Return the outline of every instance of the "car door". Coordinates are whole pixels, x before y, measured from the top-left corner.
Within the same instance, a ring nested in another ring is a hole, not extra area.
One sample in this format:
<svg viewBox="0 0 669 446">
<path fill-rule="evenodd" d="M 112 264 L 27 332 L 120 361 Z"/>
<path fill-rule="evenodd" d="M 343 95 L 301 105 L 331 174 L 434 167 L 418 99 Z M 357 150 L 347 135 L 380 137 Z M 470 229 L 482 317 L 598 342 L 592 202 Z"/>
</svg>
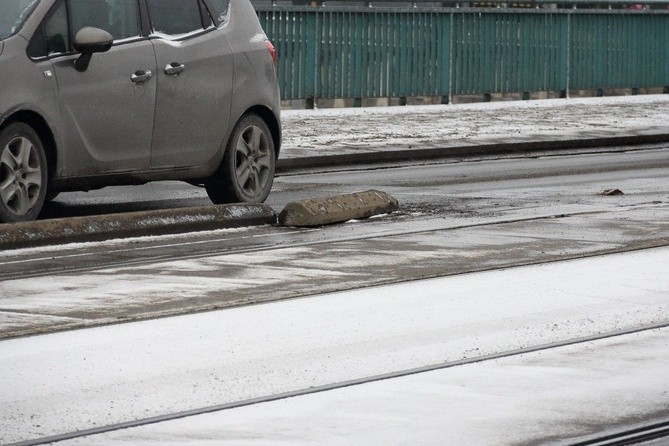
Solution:
<svg viewBox="0 0 669 446">
<path fill-rule="evenodd" d="M 155 111 L 156 81 L 153 75 L 156 65 L 153 47 L 148 38 L 142 37 L 139 5 L 138 0 L 62 0 L 55 7 L 54 12 L 44 25 L 42 31 L 48 55 L 53 58 L 52 64 L 58 87 L 58 95 L 63 123 L 62 139 L 66 142 L 61 153 L 60 176 L 84 176 L 102 173 L 128 172 L 148 169 Z M 115 43 L 108 52 L 94 54 L 86 70 L 81 73 L 72 64 L 79 55 L 73 53 L 72 41 L 78 30 L 87 26 L 104 29 L 112 34 Z"/>
<path fill-rule="evenodd" d="M 151 168 L 156 169 L 193 167 L 204 165 L 219 156 L 221 146 L 230 129 L 230 109 L 233 81 L 233 57 L 225 35 L 226 24 L 216 27 L 201 0 L 147 0 L 153 31 L 151 37 L 157 60 L 157 93 L 154 135 L 151 154 Z"/>
</svg>

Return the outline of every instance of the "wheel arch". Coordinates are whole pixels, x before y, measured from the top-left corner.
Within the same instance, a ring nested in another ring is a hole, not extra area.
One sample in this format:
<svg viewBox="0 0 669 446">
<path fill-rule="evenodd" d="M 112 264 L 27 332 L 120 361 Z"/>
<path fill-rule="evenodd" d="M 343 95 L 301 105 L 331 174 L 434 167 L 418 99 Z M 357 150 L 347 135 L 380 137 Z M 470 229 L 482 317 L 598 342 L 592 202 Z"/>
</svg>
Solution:
<svg viewBox="0 0 669 446">
<path fill-rule="evenodd" d="M 7 116 L 0 126 L 1 129 L 12 123 L 20 122 L 30 126 L 37 133 L 41 140 L 45 151 L 45 155 L 47 159 L 47 168 L 49 184 L 52 185 L 56 171 L 57 149 L 55 138 L 46 120 L 37 112 L 26 110 L 21 110 Z"/>
<path fill-rule="evenodd" d="M 257 105 L 250 108 L 243 113 L 239 119 L 248 114 L 255 114 L 265 121 L 271 133 L 275 149 L 275 153 L 277 160 L 280 152 L 282 139 L 281 136 L 281 126 L 277 116 L 275 114 L 270 108 L 261 105 Z"/>
</svg>

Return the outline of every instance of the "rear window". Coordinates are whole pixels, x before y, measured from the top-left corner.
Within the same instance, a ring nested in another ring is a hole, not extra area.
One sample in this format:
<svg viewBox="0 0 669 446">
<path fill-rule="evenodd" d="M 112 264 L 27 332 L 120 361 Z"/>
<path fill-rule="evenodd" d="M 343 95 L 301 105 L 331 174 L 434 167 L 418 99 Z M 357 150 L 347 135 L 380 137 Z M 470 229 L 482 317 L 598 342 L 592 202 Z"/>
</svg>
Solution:
<svg viewBox="0 0 669 446">
<path fill-rule="evenodd" d="M 203 29 L 203 25 L 201 12 L 198 0 L 148 0 L 147 4 L 148 6 L 150 18 L 154 32 L 173 36 L 186 34 Z"/>
<path fill-rule="evenodd" d="M 212 14 L 217 17 L 219 22 L 224 22 L 229 8 L 229 0 L 209 0 L 209 3 L 213 9 Z"/>
</svg>

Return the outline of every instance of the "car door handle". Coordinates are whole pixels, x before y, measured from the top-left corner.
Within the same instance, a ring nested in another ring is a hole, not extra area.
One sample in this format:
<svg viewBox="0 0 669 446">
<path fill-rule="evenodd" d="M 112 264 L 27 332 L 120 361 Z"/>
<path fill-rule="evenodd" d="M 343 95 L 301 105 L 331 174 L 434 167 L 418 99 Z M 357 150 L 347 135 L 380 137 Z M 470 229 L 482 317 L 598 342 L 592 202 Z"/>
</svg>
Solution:
<svg viewBox="0 0 669 446">
<path fill-rule="evenodd" d="M 137 70 L 136 72 L 132 74 L 131 79 L 132 82 L 138 84 L 143 83 L 149 80 L 152 76 L 152 72 L 149 70 Z"/>
<path fill-rule="evenodd" d="M 172 62 L 165 67 L 165 74 L 173 76 L 177 76 L 178 75 L 185 70 L 185 65 L 177 62 Z"/>
</svg>

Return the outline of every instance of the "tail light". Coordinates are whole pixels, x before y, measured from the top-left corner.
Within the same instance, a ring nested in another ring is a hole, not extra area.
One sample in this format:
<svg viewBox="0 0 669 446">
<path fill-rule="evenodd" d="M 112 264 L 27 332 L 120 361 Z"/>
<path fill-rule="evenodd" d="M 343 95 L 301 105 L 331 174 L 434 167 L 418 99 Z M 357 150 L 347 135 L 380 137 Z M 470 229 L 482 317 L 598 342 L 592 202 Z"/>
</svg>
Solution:
<svg viewBox="0 0 669 446">
<path fill-rule="evenodd" d="M 278 62 L 277 54 L 274 45 L 269 40 L 265 40 L 265 43 L 264 41 L 266 47 L 269 52 L 275 66 L 277 65 L 277 60 Z"/>
</svg>

